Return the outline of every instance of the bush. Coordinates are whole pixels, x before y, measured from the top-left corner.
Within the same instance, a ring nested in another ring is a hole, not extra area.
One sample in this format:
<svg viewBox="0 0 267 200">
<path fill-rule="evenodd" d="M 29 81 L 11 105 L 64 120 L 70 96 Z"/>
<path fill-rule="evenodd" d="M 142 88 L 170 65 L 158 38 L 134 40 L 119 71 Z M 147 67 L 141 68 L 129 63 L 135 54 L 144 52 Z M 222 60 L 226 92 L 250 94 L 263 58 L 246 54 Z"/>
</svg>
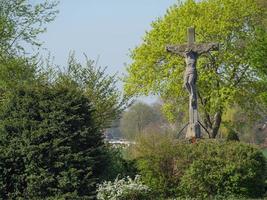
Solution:
<svg viewBox="0 0 267 200">
<path fill-rule="evenodd" d="M 238 135 L 238 133 L 233 130 L 230 130 L 227 136 L 226 140 L 229 141 L 240 141 Z"/>
<path fill-rule="evenodd" d="M 266 174 L 266 165 L 264 156 L 260 150 L 250 145 L 236 142 L 201 141 L 192 147 L 190 147 L 193 154 L 196 154 L 192 157 L 194 160 L 188 167 L 182 177 L 180 186 L 183 194 L 190 194 L 191 197 L 196 197 L 205 198 L 217 195 L 235 195 L 248 197 L 252 198 L 257 197 L 261 197 L 264 193 L 264 189 Z"/>
<path fill-rule="evenodd" d="M 140 138 L 136 148 L 136 152 L 138 167 L 145 183 L 153 189 L 161 194 L 166 198 L 171 197 L 206 198 L 222 196 L 240 196 L 252 198 L 256 197 L 260 197 L 264 194 L 264 190 L 266 173 L 266 166 L 265 159 L 261 151 L 257 148 L 250 145 L 237 142 L 231 142 L 212 140 L 203 140 L 199 141 L 195 144 L 190 144 L 186 142 L 177 141 L 170 137 L 154 134 Z"/>
<path fill-rule="evenodd" d="M 106 166 L 102 174 L 101 179 L 102 181 L 106 180 L 107 181 L 114 181 L 118 176 L 123 177 L 128 177 L 134 178 L 137 173 L 137 168 L 135 160 L 128 159 L 127 160 L 123 154 L 124 151 L 125 153 L 125 149 L 118 147 L 113 147 L 109 144 L 106 149 L 106 159 L 104 160 L 104 164 L 102 161 L 102 165 Z"/>
<path fill-rule="evenodd" d="M 97 199 L 100 200 L 146 200 L 153 199 L 152 194 L 151 196 L 151 191 L 148 186 L 144 185 L 141 181 L 140 176 L 137 175 L 133 180 L 129 177 L 121 179 L 116 178 L 114 182 L 109 181 L 105 181 L 103 184 L 99 185 L 97 192 Z"/>
<path fill-rule="evenodd" d="M 140 135 L 133 150 L 133 154 L 137 162 L 138 169 L 145 184 L 149 186 L 159 195 L 165 197 L 174 196 L 177 192 L 177 186 L 179 183 L 181 175 L 182 174 L 186 165 L 183 152 L 186 149 L 183 149 L 184 145 L 176 145 L 176 142 L 171 135 L 169 135 L 158 133 L 148 133 L 150 134 Z"/>
<path fill-rule="evenodd" d="M 0 116 L 0 196 L 4 199 L 90 199 L 95 197 L 97 180 L 103 170 L 102 162 L 105 157 L 104 148 L 104 144 L 101 133 L 95 125 L 92 116 L 92 110 L 90 101 L 82 93 L 78 88 L 70 85 L 47 85 L 49 84 L 14 89 L 1 105 Z"/>
</svg>

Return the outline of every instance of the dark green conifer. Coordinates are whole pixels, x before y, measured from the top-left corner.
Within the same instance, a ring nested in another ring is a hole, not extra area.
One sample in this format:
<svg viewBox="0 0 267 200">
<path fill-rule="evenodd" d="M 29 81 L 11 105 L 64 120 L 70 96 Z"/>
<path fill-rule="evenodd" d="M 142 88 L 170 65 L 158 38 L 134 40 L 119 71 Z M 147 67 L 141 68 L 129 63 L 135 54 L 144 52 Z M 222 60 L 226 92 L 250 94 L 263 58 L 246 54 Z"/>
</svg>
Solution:
<svg viewBox="0 0 267 200">
<path fill-rule="evenodd" d="M 4 199 L 82 199 L 89 199 L 94 198 L 95 187 L 97 182 L 97 178 L 101 172 L 101 159 L 105 159 L 103 148 L 103 142 L 102 137 L 92 118 L 92 111 L 91 104 L 78 88 L 70 85 L 57 84 L 53 86 L 45 85 L 19 88 L 12 92 L 2 103 L 0 115 L 0 196 Z"/>
</svg>

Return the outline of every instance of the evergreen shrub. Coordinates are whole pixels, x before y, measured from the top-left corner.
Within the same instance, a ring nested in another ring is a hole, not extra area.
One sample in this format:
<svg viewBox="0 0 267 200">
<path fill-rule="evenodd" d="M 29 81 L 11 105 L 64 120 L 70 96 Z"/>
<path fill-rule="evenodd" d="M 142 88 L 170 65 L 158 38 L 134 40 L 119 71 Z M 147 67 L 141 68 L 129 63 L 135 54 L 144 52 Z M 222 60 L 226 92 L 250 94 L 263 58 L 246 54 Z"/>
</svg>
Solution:
<svg viewBox="0 0 267 200">
<path fill-rule="evenodd" d="M 83 94 L 81 90 L 76 87 L 70 85 L 58 84 L 52 85 L 46 84 L 44 85 L 35 85 L 15 89 L 1 102 L 0 115 L 0 198 L 6 199 L 95 199 L 96 185 L 104 167 L 101 163 L 105 160 L 104 145 L 102 135 L 96 126 L 92 117 L 92 107 L 90 101 Z"/>
</svg>

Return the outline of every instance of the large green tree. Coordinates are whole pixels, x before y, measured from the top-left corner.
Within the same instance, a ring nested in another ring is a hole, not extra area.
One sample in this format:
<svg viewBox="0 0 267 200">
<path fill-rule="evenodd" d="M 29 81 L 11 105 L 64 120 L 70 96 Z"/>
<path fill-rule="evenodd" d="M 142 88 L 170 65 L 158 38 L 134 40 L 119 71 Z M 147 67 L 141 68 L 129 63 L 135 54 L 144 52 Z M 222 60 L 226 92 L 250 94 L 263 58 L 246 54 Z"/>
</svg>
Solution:
<svg viewBox="0 0 267 200">
<path fill-rule="evenodd" d="M 222 116 L 226 109 L 237 103 L 242 108 L 247 110 L 247 115 L 254 119 L 263 109 L 262 105 L 267 102 L 266 97 L 267 86 L 266 82 L 267 68 L 267 35 L 264 26 L 263 17 L 265 12 L 264 7 L 260 6 L 253 0 L 209 0 L 201 1 L 187 0 L 173 6 L 169 9 L 164 17 L 158 19 L 152 23 L 152 29 L 146 33 L 142 44 L 135 48 L 132 52 L 131 57 L 133 61 L 127 68 L 128 74 L 125 78 L 125 90 L 128 95 L 134 95 L 153 94 L 160 95 L 165 104 L 165 110 L 169 116 L 175 118 L 176 114 L 182 110 L 186 110 L 188 102 L 187 92 L 182 89 L 183 73 L 185 67 L 184 59 L 177 56 L 170 55 L 165 49 L 167 44 L 180 44 L 186 42 L 187 27 L 195 25 L 197 34 L 196 36 L 197 42 L 216 42 L 220 43 L 220 51 L 211 53 L 198 59 L 198 93 L 201 119 L 203 119 L 204 123 L 212 138 L 216 137 L 222 121 Z"/>
<path fill-rule="evenodd" d="M 38 39 L 38 35 L 46 30 L 45 24 L 54 20 L 56 13 L 55 7 L 58 3 L 55 1 L 48 1 L 46 0 L 41 3 L 34 3 L 28 0 L 0 0 L 0 56 L 2 62 L 5 56 L 21 53 L 25 53 L 25 47 L 30 47 L 26 45 L 37 46 L 42 45 Z"/>
</svg>

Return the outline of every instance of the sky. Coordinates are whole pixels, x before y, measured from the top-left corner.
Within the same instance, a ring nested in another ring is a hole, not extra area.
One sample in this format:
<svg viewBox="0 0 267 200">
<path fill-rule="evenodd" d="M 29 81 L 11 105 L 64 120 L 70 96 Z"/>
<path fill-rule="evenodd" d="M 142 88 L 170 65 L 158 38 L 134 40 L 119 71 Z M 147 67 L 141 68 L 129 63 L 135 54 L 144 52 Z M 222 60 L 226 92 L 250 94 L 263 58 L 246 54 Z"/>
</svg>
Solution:
<svg viewBox="0 0 267 200">
<path fill-rule="evenodd" d="M 149 31 L 151 22 L 164 15 L 167 9 L 178 0 L 74 0 L 61 0 L 58 6 L 59 13 L 54 22 L 50 23 L 47 27 L 47 32 L 43 34 L 39 39 L 44 42 L 43 47 L 47 49 L 54 58 L 54 64 L 61 66 L 66 66 L 67 61 L 70 51 L 75 51 L 76 56 L 80 61 L 84 61 L 83 53 L 85 53 L 89 59 L 98 60 L 98 64 L 103 67 L 107 66 L 107 72 L 113 74 L 117 72 L 120 77 L 126 72 L 125 65 L 131 62 L 129 55 L 130 49 L 132 49 L 141 43 L 146 31 Z M 118 88 L 122 89 L 122 84 L 119 84 Z"/>
</svg>

